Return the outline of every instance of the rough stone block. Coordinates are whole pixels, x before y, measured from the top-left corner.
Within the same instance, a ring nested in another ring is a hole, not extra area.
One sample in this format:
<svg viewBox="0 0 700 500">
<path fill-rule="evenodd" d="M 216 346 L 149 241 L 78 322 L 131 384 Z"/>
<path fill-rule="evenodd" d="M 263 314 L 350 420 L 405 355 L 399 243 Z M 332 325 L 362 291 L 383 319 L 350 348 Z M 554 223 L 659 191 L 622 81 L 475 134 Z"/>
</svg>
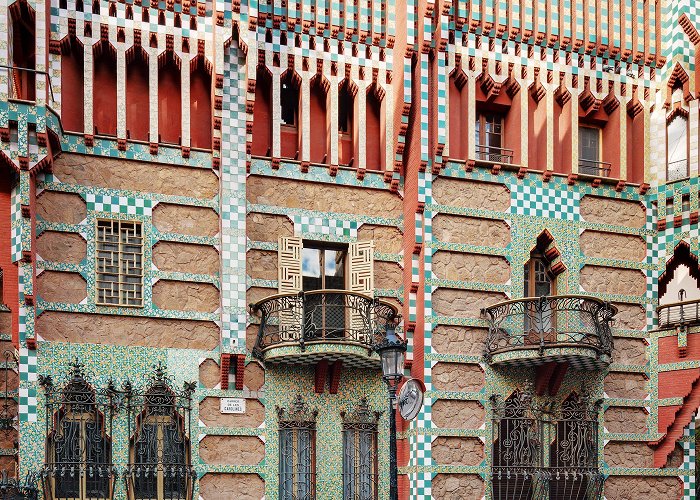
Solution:
<svg viewBox="0 0 700 500">
<path fill-rule="evenodd" d="M 609 499 L 632 500 L 640 499 L 651 500 L 672 500 L 682 498 L 682 484 L 678 478 L 674 477 L 650 477 L 628 476 L 609 476 L 605 483 L 604 489 L 605 497 Z"/>
<path fill-rule="evenodd" d="M 508 299 L 503 293 L 497 292 L 487 292 L 444 288 L 440 288 L 432 294 L 432 303 L 434 312 L 439 315 L 456 317 L 479 318 L 482 309 L 500 302 Z"/>
<path fill-rule="evenodd" d="M 647 350 L 647 345 L 643 339 L 625 338 L 614 338 L 613 359 L 613 363 L 628 365 L 642 365 L 646 364 L 648 359 Z"/>
<path fill-rule="evenodd" d="M 437 400 L 432 407 L 432 411 L 433 423 L 437 426 L 443 428 L 466 429 L 477 429 L 484 423 L 485 411 L 479 402 L 475 401 L 447 400 Z"/>
<path fill-rule="evenodd" d="M 604 390 L 608 397 L 617 398 L 644 399 L 648 394 L 647 379 L 643 374 L 618 372 L 611 372 L 605 377 L 604 386 Z"/>
<path fill-rule="evenodd" d="M 441 354 L 466 355 L 482 355 L 484 351 L 486 337 L 489 329 L 482 328 L 455 326 L 437 325 L 432 332 L 432 348 Z"/>
<path fill-rule="evenodd" d="M 433 182 L 432 191 L 434 202 L 444 205 L 458 206 L 476 209 L 483 209 L 499 211 L 507 211 L 510 207 L 510 193 L 505 185 L 501 184 L 470 181 L 454 179 L 446 177 L 439 177 Z"/>
<path fill-rule="evenodd" d="M 45 231 L 36 239 L 36 247 L 38 255 L 44 260 L 48 261 L 64 263 L 79 264 L 86 256 L 87 248 L 87 244 L 81 235 L 74 233 L 69 233 L 53 231 Z"/>
<path fill-rule="evenodd" d="M 39 296 L 44 300 L 48 302 L 58 302 L 74 304 L 78 304 L 87 298 L 87 283 L 80 274 L 76 273 L 49 271 L 45 271 L 38 275 L 36 282 Z"/>
<path fill-rule="evenodd" d="M 646 291 L 646 276 L 639 270 L 617 268 L 589 265 L 585 265 L 580 273 L 580 284 L 587 292 L 638 296 L 643 295 Z"/>
<path fill-rule="evenodd" d="M 37 197 L 36 204 L 36 210 L 37 216 L 41 217 L 44 221 L 72 224 L 77 224 L 83 221 L 87 215 L 87 205 L 79 194 L 50 191 L 44 191 Z"/>
<path fill-rule="evenodd" d="M 439 436 L 432 442 L 432 457 L 435 462 L 440 465 L 460 465 L 475 466 L 480 464 L 484 457 L 484 446 L 479 439 L 475 438 L 457 437 L 449 437 Z"/>
<path fill-rule="evenodd" d="M 249 250 L 246 254 L 246 267 L 248 276 L 254 279 L 277 280 L 278 278 L 278 255 L 276 251 L 256 250 Z"/>
<path fill-rule="evenodd" d="M 479 365 L 475 364 L 439 362 L 432 368 L 432 379 L 433 385 L 436 390 L 451 391 L 476 392 L 482 389 L 484 385 L 484 373 Z"/>
<path fill-rule="evenodd" d="M 200 480 L 200 497 L 204 500 L 220 500 L 225 499 L 248 500 L 259 500 L 265 496 L 265 487 L 264 482 L 260 476 L 256 474 L 245 474 L 211 473 L 211 472 L 204 475 Z"/>
<path fill-rule="evenodd" d="M 403 235 L 399 229 L 395 227 L 381 226 L 375 225 L 363 224 L 358 230 L 358 241 L 365 241 L 370 240 L 374 241 L 374 246 L 375 252 L 384 253 L 391 253 L 396 254 L 401 252 L 403 241 Z"/>
<path fill-rule="evenodd" d="M 246 220 L 246 229 L 248 238 L 252 241 L 267 242 L 277 242 L 280 236 L 286 237 L 294 235 L 294 227 L 292 221 L 284 215 L 278 215 L 257 213 L 253 212 L 248 214 Z"/>
<path fill-rule="evenodd" d="M 219 254 L 213 246 L 184 243 L 164 241 L 161 241 L 154 246 L 152 256 L 154 264 L 162 271 L 215 275 L 219 273 Z"/>
<path fill-rule="evenodd" d="M 648 414 L 643 408 L 621 407 L 610 407 L 605 411 L 604 418 L 604 423 L 605 427 L 609 433 L 645 433 L 647 430 L 647 420 Z"/>
<path fill-rule="evenodd" d="M 248 427 L 257 428 L 264 420 L 265 414 L 265 410 L 262 404 L 256 399 L 246 399 L 246 413 L 242 414 L 224 414 L 220 413 L 220 399 L 216 397 L 207 397 L 200 402 L 199 413 L 200 420 L 208 427 L 232 427 L 243 428 Z"/>
<path fill-rule="evenodd" d="M 436 276 L 441 279 L 471 282 L 480 282 L 498 284 L 506 283 L 510 278 L 510 265 L 504 257 L 445 251 L 438 251 L 433 256 L 432 269 Z"/>
<path fill-rule="evenodd" d="M 159 203 L 153 210 L 152 219 L 154 225 L 158 231 L 168 233 L 174 233 L 195 236 L 215 236 L 219 231 L 219 221 L 217 213 L 212 208 L 180 205 L 164 203 Z"/>
<path fill-rule="evenodd" d="M 645 442 L 625 442 L 611 441 L 604 447 L 604 459 L 610 467 L 647 468 L 653 467 L 653 451 Z"/>
<path fill-rule="evenodd" d="M 591 257 L 610 259 L 619 259 L 640 262 L 644 260 L 646 256 L 646 242 L 639 236 L 613 233 L 587 230 L 581 234 L 580 241 L 581 249 L 586 256 Z"/>
<path fill-rule="evenodd" d="M 205 437 L 200 441 L 199 448 L 200 457 L 205 462 L 211 465 L 256 465 L 261 462 L 265 455 L 264 444 L 257 436 L 219 436 L 211 435 Z"/>
<path fill-rule="evenodd" d="M 432 482 L 432 498 L 437 499 L 455 500 L 462 499 L 481 499 L 484 494 L 484 483 L 480 476 L 473 474 L 457 474 L 439 473 L 434 478 Z"/>
<path fill-rule="evenodd" d="M 152 294 L 154 305 L 160 309 L 165 310 L 175 310 L 205 312 L 215 312 L 219 307 L 219 291 L 214 285 L 207 283 L 188 282 L 165 280 L 160 280 L 153 285 Z"/>
<path fill-rule="evenodd" d="M 504 247 L 511 242 L 510 229 L 504 221 L 485 219 L 456 215 L 439 214 L 432 220 L 433 235 L 436 240 L 443 242 L 456 243 L 481 246 Z"/>
<path fill-rule="evenodd" d="M 589 195 L 583 197 L 580 202 L 580 213 L 583 219 L 589 222 L 636 228 L 641 228 L 645 226 L 646 222 L 646 212 L 642 204 L 638 202 L 599 197 Z"/>
</svg>

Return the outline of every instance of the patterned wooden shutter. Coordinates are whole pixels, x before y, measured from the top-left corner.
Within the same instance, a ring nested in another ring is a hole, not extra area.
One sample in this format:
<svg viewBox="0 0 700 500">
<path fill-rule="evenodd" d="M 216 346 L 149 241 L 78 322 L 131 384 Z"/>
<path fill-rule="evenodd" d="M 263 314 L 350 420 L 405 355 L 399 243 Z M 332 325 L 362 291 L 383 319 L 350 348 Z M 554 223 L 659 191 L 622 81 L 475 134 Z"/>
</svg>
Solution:
<svg viewBox="0 0 700 500">
<path fill-rule="evenodd" d="M 348 261 L 349 291 L 361 293 L 374 297 L 373 258 L 373 241 L 362 241 L 349 244 Z M 372 339 L 367 337 L 371 332 L 371 323 L 368 324 L 369 317 L 354 311 L 350 311 L 350 322 L 352 330 L 358 333 L 360 342 L 371 342 Z"/>
<path fill-rule="evenodd" d="M 298 237 L 279 237 L 278 242 L 278 293 L 295 293 L 302 290 L 302 239 Z M 301 304 L 297 304 L 279 311 L 279 332 L 280 340 L 301 340 L 297 338 L 300 334 L 303 321 Z"/>
</svg>

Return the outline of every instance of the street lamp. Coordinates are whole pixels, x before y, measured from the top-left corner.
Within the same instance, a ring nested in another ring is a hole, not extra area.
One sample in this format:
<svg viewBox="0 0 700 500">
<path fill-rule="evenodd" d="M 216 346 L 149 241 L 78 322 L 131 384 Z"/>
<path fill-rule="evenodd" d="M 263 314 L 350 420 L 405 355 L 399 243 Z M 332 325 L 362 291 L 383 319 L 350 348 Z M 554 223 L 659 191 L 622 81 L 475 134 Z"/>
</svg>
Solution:
<svg viewBox="0 0 700 500">
<path fill-rule="evenodd" d="M 390 500 L 398 500 L 398 481 L 395 406 L 396 408 L 396 396 L 398 384 L 402 380 L 405 355 L 407 345 L 406 341 L 400 339 L 396 334 L 394 327 L 390 326 L 386 328 L 386 335 L 380 342 L 374 345 L 374 350 L 380 355 L 383 379 L 387 385 L 389 393 L 390 448 Z"/>
</svg>

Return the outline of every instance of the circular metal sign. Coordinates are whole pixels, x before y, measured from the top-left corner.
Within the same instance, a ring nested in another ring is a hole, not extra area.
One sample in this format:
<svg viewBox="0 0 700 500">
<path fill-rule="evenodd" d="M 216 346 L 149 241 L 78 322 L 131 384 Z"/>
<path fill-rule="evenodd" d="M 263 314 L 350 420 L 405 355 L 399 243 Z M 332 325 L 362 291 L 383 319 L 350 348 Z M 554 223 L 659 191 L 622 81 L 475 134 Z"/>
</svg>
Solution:
<svg viewBox="0 0 700 500">
<path fill-rule="evenodd" d="M 401 416 L 408 421 L 413 420 L 419 413 L 423 405 L 424 395 L 422 383 L 419 380 L 411 378 L 402 387 L 398 395 L 398 405 Z"/>
</svg>

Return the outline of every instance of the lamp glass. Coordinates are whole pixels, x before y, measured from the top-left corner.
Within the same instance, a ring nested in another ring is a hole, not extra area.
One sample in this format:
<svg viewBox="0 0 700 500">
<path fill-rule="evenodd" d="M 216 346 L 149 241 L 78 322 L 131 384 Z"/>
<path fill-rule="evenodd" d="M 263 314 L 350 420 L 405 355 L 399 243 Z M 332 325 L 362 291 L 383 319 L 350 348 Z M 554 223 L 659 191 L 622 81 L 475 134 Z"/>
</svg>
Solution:
<svg viewBox="0 0 700 500">
<path fill-rule="evenodd" d="M 406 351 L 399 346 L 393 347 L 394 346 L 383 349 L 380 355 L 381 357 L 383 377 L 391 380 L 403 377 L 403 371 L 405 352 Z"/>
</svg>

